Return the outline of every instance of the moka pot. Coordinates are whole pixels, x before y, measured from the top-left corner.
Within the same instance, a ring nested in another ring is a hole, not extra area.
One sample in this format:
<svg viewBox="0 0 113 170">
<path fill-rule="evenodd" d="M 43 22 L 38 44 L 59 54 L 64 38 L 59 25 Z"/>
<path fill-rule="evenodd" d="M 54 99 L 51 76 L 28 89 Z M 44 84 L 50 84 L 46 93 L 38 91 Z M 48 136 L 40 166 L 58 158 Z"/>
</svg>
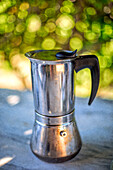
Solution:
<svg viewBox="0 0 113 170">
<path fill-rule="evenodd" d="M 74 71 L 78 72 L 82 69 L 89 68 L 91 72 L 92 80 L 92 89 L 90 98 L 88 104 L 90 105 L 94 99 L 96 95 L 99 83 L 99 65 L 98 58 L 94 55 L 77 56 L 77 50 L 73 51 L 49 50 L 36 50 L 32 51 L 26 53 L 25 55 L 30 59 L 31 63 L 32 88 L 34 100 L 35 110 L 35 121 L 32 135 L 31 140 L 31 148 L 33 153 L 41 159 L 48 162 L 63 162 L 72 158 L 80 151 L 82 144 L 80 136 L 75 120 L 74 110 L 75 110 L 74 106 L 75 102 L 74 87 L 76 83 L 73 81 L 75 80 Z"/>
</svg>

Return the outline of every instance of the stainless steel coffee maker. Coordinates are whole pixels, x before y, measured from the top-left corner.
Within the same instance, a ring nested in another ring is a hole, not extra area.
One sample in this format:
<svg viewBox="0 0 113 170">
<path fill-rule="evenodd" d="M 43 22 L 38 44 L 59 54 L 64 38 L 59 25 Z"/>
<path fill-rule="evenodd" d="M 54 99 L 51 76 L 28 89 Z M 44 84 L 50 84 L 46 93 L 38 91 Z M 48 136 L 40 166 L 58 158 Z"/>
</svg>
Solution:
<svg viewBox="0 0 113 170">
<path fill-rule="evenodd" d="M 31 51 L 24 54 L 30 59 L 31 63 L 32 87 L 33 94 L 34 98 L 35 112 L 35 121 L 32 135 L 31 140 L 31 148 L 34 154 L 44 161 L 51 162 L 63 162 L 72 158 L 80 151 L 82 145 L 81 140 L 75 120 L 74 109 L 75 98 L 74 93 L 74 69 L 77 73 L 80 69 L 89 68 L 91 72 L 92 80 L 92 88 L 91 95 L 89 101 L 89 106 L 94 99 L 96 95 L 99 83 L 99 63 L 97 57 L 94 55 L 77 56 L 77 50 L 73 51 L 75 52 L 70 51 L 50 50 L 38 50 L 34 51 Z"/>
</svg>

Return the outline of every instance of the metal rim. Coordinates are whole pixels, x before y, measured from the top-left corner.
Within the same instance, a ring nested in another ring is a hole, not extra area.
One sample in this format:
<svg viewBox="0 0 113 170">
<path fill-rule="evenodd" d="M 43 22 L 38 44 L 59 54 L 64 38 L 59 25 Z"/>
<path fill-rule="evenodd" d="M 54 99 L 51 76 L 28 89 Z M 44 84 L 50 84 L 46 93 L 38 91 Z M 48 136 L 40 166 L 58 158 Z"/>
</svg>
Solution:
<svg viewBox="0 0 113 170">
<path fill-rule="evenodd" d="M 37 123 L 43 126 L 48 126 L 46 125 L 51 126 L 56 126 L 64 124 L 66 125 L 67 123 L 67 125 L 71 122 L 73 121 L 74 117 L 74 111 L 72 111 L 72 112 L 66 115 L 62 116 L 53 116 L 55 117 L 46 116 L 42 115 L 37 112 L 35 112 L 35 119 L 36 123 Z"/>
<path fill-rule="evenodd" d="M 75 60 L 75 58 L 68 58 L 60 60 L 61 59 L 53 60 L 44 60 L 36 59 L 32 57 L 35 53 L 43 52 L 46 51 L 44 52 L 49 51 L 53 52 L 54 51 L 58 52 L 65 51 L 69 51 L 67 50 L 32 50 L 34 51 L 30 51 L 26 53 L 25 52 L 25 56 L 29 59 L 30 59 L 31 62 L 45 64 L 54 64 L 68 62 Z"/>
</svg>

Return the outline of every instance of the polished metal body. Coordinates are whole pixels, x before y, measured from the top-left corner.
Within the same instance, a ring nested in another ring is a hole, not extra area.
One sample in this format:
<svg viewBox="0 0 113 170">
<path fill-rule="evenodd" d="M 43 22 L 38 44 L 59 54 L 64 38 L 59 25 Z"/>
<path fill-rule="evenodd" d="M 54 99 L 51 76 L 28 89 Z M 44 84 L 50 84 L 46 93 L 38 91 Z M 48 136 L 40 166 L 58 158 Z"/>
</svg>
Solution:
<svg viewBox="0 0 113 170">
<path fill-rule="evenodd" d="M 74 113 L 75 112 L 71 112 L 71 113 L 64 116 L 54 117 L 43 116 L 37 113 L 35 113 L 35 122 L 33 130 L 33 132 L 31 140 L 31 148 L 34 154 L 39 157 L 39 158 L 49 162 L 62 162 L 68 160 L 73 157 L 78 153 L 81 148 L 81 141 L 77 126 L 75 122 Z"/>
<path fill-rule="evenodd" d="M 75 98 L 74 93 L 75 79 L 74 70 L 77 72 L 82 69 L 87 67 L 90 68 L 92 77 L 92 90 L 90 99 L 88 104 L 91 104 L 96 94 L 98 88 L 99 76 L 99 70 L 97 57 L 93 56 L 86 56 L 76 57 L 76 49 L 74 52 L 53 50 L 54 51 L 39 50 L 41 51 L 32 51 L 25 54 L 30 59 L 31 63 L 32 88 L 34 98 L 35 112 L 35 120 L 32 137 L 31 138 L 31 148 L 34 154 L 39 157 L 39 158 L 49 162 L 62 162 L 70 159 L 76 155 L 80 150 L 82 145 L 81 140 L 75 120 L 74 112 L 74 108 Z"/>
<path fill-rule="evenodd" d="M 60 62 L 52 61 L 47 62 L 47 63 L 43 61 L 41 62 L 33 60 L 31 60 L 31 64 L 32 82 L 33 92 L 34 98 L 35 110 L 39 113 L 43 115 L 50 116 L 59 116 L 67 114 L 73 111 L 74 109 L 74 101 L 75 103 L 74 96 L 74 75 L 73 62 L 66 60 L 68 61 Z"/>
</svg>

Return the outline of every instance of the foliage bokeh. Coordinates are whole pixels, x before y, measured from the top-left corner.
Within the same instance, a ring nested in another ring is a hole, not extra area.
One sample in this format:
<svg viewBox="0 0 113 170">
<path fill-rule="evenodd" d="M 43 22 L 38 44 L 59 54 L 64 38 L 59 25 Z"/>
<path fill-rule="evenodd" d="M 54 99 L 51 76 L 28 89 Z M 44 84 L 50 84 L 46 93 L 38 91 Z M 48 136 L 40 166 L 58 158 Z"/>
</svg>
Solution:
<svg viewBox="0 0 113 170">
<path fill-rule="evenodd" d="M 1 62 L 0 65 L 0 69 L 5 69 L 14 70 L 16 73 L 22 80 L 26 88 L 27 86 L 27 79 L 29 72 L 27 68 L 28 60 L 24 57 L 24 53 L 31 50 L 42 49 L 50 50 L 55 49 L 60 49 L 73 50 L 77 49 L 79 54 L 94 54 L 98 56 L 100 64 L 100 87 L 113 86 L 113 0 L 83 0 L 85 1 L 77 0 L 38 0 L 28 0 L 24 1 L 22 0 L 18 1 L 14 0 L 1 0 L 0 3 L 0 58 Z M 88 70 L 86 69 L 79 74 L 79 79 L 77 79 L 77 82 L 80 86 L 83 82 L 85 74 L 87 79 L 88 78 L 87 74 Z"/>
</svg>

